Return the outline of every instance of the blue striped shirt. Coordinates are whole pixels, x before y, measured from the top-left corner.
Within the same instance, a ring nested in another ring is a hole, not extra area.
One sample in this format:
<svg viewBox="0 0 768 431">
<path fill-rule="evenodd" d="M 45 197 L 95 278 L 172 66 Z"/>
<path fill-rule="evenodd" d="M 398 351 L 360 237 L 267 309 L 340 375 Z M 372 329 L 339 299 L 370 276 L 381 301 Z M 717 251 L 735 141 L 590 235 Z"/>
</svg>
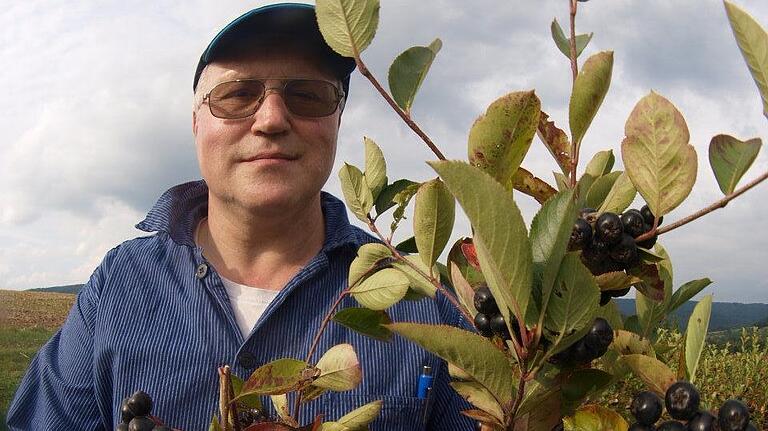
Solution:
<svg viewBox="0 0 768 431">
<path fill-rule="evenodd" d="M 244 378 L 261 365 L 282 357 L 304 359 L 324 315 L 346 285 L 349 266 L 360 246 L 377 239 L 349 223 L 343 202 L 322 191 L 322 207 L 325 218 L 325 242 L 320 252 L 280 291 L 245 340 L 238 327 L 221 278 L 192 240 L 196 224 L 207 212 L 208 187 L 202 180 L 178 185 L 165 192 L 143 221 L 135 227 L 152 234 L 127 241 L 109 251 L 83 288 L 62 328 L 43 346 L 32 361 L 8 411 L 7 422 L 11 430 L 113 430 L 119 422 L 121 400 L 140 388 L 151 395 L 154 401 L 153 413 L 169 425 L 187 431 L 206 430 L 218 403 L 218 367 L 230 363 L 235 374 Z M 379 399 L 384 401 L 380 417 L 371 425 L 371 430 L 473 430 L 472 422 L 458 413 L 470 406 L 450 389 L 446 363 L 397 335 L 391 342 L 378 342 L 332 322 L 322 336 L 315 361 L 329 348 L 340 343 L 352 343 L 359 356 L 364 378 L 357 389 L 346 392 L 328 392 L 302 408 L 301 423 L 307 424 L 320 412 L 330 421 L 368 402 Z M 440 294 L 437 300 L 403 301 L 387 310 L 394 321 L 459 324 L 459 316 Z M 427 402 L 416 397 L 418 379 L 422 365 L 430 365 L 434 371 L 434 388 Z M 345 298 L 341 307 L 358 306 L 353 298 Z"/>
</svg>

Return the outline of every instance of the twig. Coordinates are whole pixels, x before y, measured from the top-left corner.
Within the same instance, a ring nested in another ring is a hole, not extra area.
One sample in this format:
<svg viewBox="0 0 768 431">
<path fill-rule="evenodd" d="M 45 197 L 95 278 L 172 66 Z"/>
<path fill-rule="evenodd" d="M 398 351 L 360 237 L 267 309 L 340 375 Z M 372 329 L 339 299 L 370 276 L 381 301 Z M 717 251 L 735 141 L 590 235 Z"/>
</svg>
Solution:
<svg viewBox="0 0 768 431">
<path fill-rule="evenodd" d="M 572 73 L 572 78 L 574 86 L 578 75 L 578 66 L 576 48 L 575 20 L 577 12 L 577 0 L 570 0 L 570 38 L 569 42 L 570 50 L 570 58 Z M 581 143 L 574 139 L 571 150 L 571 171 L 570 184 L 572 188 L 575 188 L 576 182 L 577 169 L 579 158 L 579 145 Z"/>
<path fill-rule="evenodd" d="M 218 371 L 219 375 L 219 397 L 220 423 L 224 431 L 232 431 L 229 422 L 229 393 L 227 389 L 227 381 L 224 367 L 219 367 Z"/>
<path fill-rule="evenodd" d="M 230 406 L 229 407 L 230 416 L 232 420 L 234 427 L 234 431 L 242 431 L 241 428 L 238 417 L 238 413 L 237 402 L 233 399 L 235 398 L 234 391 L 231 378 L 231 369 L 227 364 L 224 368 L 224 371 L 229 402 Z"/>
<path fill-rule="evenodd" d="M 470 316 L 468 312 L 442 285 L 433 277 L 431 277 L 423 272 L 415 265 L 403 257 L 391 243 L 387 241 L 370 218 L 369 216 L 368 226 L 385 244 L 390 250 L 395 258 L 409 266 L 421 276 L 430 281 L 453 305 L 463 316 L 467 321 L 474 326 L 474 319 Z"/>
<path fill-rule="evenodd" d="M 402 119 L 426 144 L 440 160 L 446 160 L 445 156 L 440 151 L 431 140 L 411 118 L 407 113 L 402 110 L 381 85 L 367 68 L 360 57 L 357 55 L 355 59 L 360 73 L 368 79 L 392 108 Z"/>
<path fill-rule="evenodd" d="M 640 242 L 658 235 L 661 235 L 682 226 L 695 220 L 717 209 L 723 208 L 732 200 L 768 178 L 768 171 L 730 194 L 708 206 L 686 217 L 664 227 L 657 229 L 652 229 L 644 234 L 636 238 L 636 242 Z"/>
</svg>

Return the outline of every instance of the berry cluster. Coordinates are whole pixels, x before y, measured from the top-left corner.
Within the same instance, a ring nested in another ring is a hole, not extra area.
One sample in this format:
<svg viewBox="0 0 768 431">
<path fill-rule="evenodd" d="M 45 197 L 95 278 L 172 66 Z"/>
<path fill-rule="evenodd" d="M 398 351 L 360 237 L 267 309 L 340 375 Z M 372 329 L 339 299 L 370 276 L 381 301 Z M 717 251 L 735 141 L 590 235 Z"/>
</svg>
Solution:
<svg viewBox="0 0 768 431">
<path fill-rule="evenodd" d="M 260 410 L 256 408 L 247 409 L 238 409 L 238 421 L 241 427 L 247 427 L 254 424 L 264 422 L 269 420 L 269 417 L 265 413 Z"/>
<path fill-rule="evenodd" d="M 581 365 L 586 364 L 604 355 L 614 338 L 614 333 L 609 323 L 605 319 L 597 317 L 594 322 L 588 333 L 583 337 L 564 350 L 556 354 L 551 358 L 550 362 L 557 364 L 570 365 Z"/>
<path fill-rule="evenodd" d="M 117 431 L 172 431 L 164 425 L 157 425 L 150 415 L 153 404 L 152 400 L 148 394 L 142 391 L 138 391 L 129 397 L 124 399 L 121 405 L 121 422 L 117 427 Z"/>
<path fill-rule="evenodd" d="M 608 212 L 603 213 L 598 216 L 593 208 L 584 208 L 579 212 L 579 216 L 574 225 L 569 242 L 568 249 L 572 251 L 582 250 L 581 260 L 594 276 L 614 271 L 621 271 L 635 267 L 640 263 L 637 247 L 650 248 L 655 244 L 657 237 L 652 238 L 636 243 L 635 239 L 651 230 L 655 217 L 646 204 L 640 210 L 630 209 L 619 215 Z M 629 293 L 628 289 L 601 292 L 600 304 L 604 305 L 609 302 L 611 298 L 621 297 Z M 663 221 L 663 217 L 659 217 L 659 225 Z"/>
<path fill-rule="evenodd" d="M 478 312 L 474 319 L 475 326 L 482 335 L 489 338 L 496 335 L 505 340 L 511 340 L 511 335 L 507 327 L 504 317 L 500 312 L 497 304 L 490 290 L 486 285 L 482 285 L 475 291 L 474 298 L 474 305 Z M 516 339 L 520 342 L 519 337 L 519 324 L 515 318 L 512 323 Z"/>
<path fill-rule="evenodd" d="M 737 400 L 727 400 L 720 409 L 717 417 L 705 410 L 699 410 L 700 394 L 693 384 L 683 381 L 678 381 L 669 387 L 665 395 L 664 403 L 669 414 L 674 420 L 664 421 L 655 428 L 655 424 L 662 416 L 662 403 L 660 398 L 653 393 L 648 391 L 641 392 L 635 396 L 631 404 L 630 411 L 637 421 L 630 426 L 629 431 L 757 431 L 756 427 L 749 422 L 749 411 L 746 405 Z"/>
</svg>

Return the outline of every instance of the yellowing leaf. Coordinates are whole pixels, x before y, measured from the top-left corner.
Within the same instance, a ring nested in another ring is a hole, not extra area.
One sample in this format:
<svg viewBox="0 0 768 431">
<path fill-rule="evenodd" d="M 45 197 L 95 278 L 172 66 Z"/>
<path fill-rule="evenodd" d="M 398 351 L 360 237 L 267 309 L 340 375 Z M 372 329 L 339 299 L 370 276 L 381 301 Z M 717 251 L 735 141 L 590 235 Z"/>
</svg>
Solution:
<svg viewBox="0 0 768 431">
<path fill-rule="evenodd" d="M 393 268 L 385 268 L 375 273 L 351 289 L 350 292 L 355 299 L 362 305 L 373 310 L 383 310 L 393 305 L 403 298 L 408 289 L 409 281 L 407 277 L 401 272 Z"/>
<path fill-rule="evenodd" d="M 630 368 L 636 376 L 642 380 L 651 390 L 662 397 L 665 395 L 667 388 L 673 384 L 677 379 L 675 373 L 666 365 L 657 359 L 647 356 L 639 354 L 632 354 L 630 355 L 622 356 L 620 360 Z"/>
<path fill-rule="evenodd" d="M 725 5 L 728 17 L 735 37 L 761 95 L 763 103 L 764 115 L 768 118 L 768 34 L 764 28 L 752 17 L 742 9 L 729 1 L 725 1 Z"/>
<path fill-rule="evenodd" d="M 762 142 L 759 138 L 752 139 L 747 141 L 741 141 L 731 136 L 721 134 L 712 138 L 709 148 L 709 157 L 710 163 L 721 190 L 726 196 L 735 190 L 737 184 L 744 174 L 752 164 L 758 155 Z"/>
<path fill-rule="evenodd" d="M 566 431 L 628 431 L 629 425 L 621 415 L 607 408 L 597 405 L 586 405 L 579 408 L 572 416 L 564 418 L 563 423 Z"/>
<path fill-rule="evenodd" d="M 316 12 L 319 29 L 328 45 L 340 55 L 348 57 L 358 57 L 363 50 L 369 45 L 375 34 L 378 25 L 380 4 L 378 0 L 316 0 Z"/>
<path fill-rule="evenodd" d="M 379 146 L 371 139 L 364 137 L 365 149 L 365 168 L 364 177 L 371 191 L 374 201 L 387 184 L 386 167 L 386 163 L 382 152 Z"/>
<path fill-rule="evenodd" d="M 637 190 L 644 198 L 654 215 L 661 216 L 667 214 L 683 202 L 690 192 L 696 180 L 697 164 L 697 157 L 693 146 L 689 144 L 689 132 L 684 118 L 671 102 L 656 93 L 652 92 L 637 103 L 626 123 L 625 130 L 626 137 L 622 143 L 622 158 L 627 172 Z"/>
<path fill-rule="evenodd" d="M 335 391 L 344 391 L 354 389 L 360 382 L 362 378 L 362 373 L 359 361 L 352 345 L 348 344 L 341 344 L 334 346 L 325 353 L 315 366 L 321 371 L 319 377 L 313 381 L 313 385 L 318 387 Z"/>
<path fill-rule="evenodd" d="M 423 262 L 428 268 L 432 267 L 447 244 L 453 229 L 455 214 L 455 199 L 441 180 L 436 179 L 424 183 L 420 186 L 415 198 L 414 219 L 414 233 L 419 254 Z"/>
<path fill-rule="evenodd" d="M 339 177 L 344 198 L 349 208 L 357 218 L 367 224 L 369 219 L 367 215 L 373 206 L 373 196 L 369 187 L 362 173 L 357 167 L 345 163 L 339 172 Z"/>
</svg>

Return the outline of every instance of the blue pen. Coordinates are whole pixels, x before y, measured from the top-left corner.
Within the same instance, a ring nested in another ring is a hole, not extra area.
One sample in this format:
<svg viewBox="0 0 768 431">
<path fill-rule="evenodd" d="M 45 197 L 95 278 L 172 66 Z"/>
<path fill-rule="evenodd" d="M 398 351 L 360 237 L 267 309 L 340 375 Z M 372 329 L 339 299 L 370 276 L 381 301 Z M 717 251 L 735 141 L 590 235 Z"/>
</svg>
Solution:
<svg viewBox="0 0 768 431">
<path fill-rule="evenodd" d="M 418 384 L 417 397 L 420 399 L 427 399 L 428 393 L 432 386 L 433 378 L 431 374 L 431 367 L 426 365 L 422 369 L 422 373 L 419 377 Z"/>
</svg>

